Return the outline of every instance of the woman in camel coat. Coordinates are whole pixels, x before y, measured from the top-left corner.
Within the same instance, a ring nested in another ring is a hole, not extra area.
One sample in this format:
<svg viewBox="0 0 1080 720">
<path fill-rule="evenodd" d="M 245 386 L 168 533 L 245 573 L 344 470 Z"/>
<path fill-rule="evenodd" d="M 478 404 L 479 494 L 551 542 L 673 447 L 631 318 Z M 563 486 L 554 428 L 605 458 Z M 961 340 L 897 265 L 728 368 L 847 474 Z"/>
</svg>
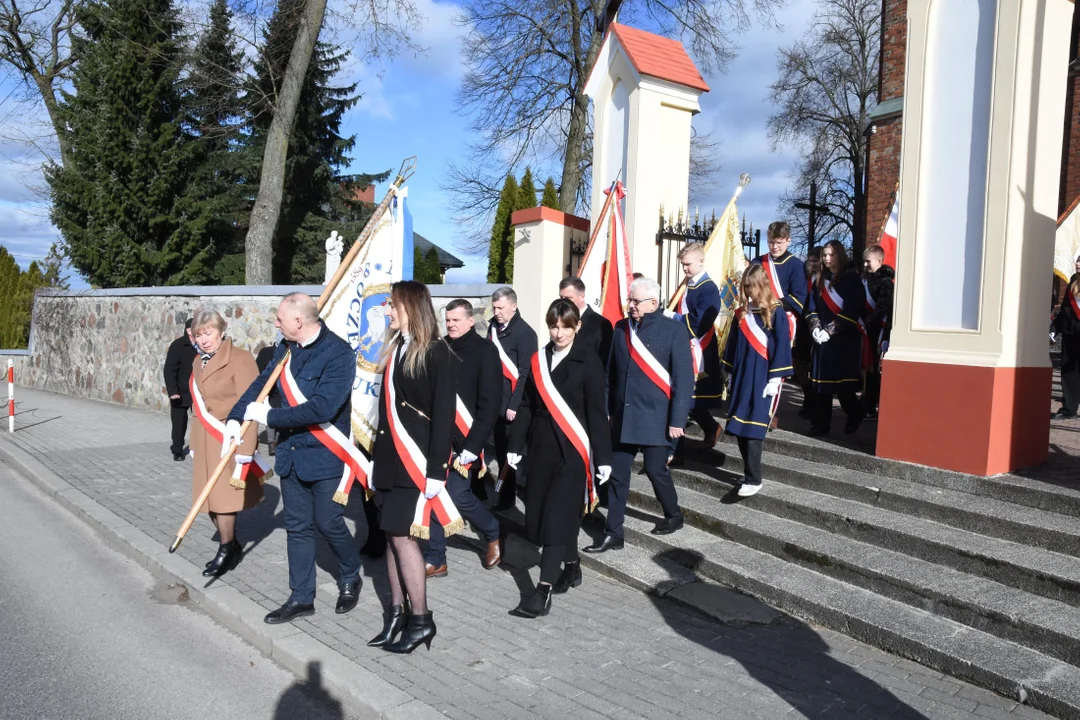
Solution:
<svg viewBox="0 0 1080 720">
<path fill-rule="evenodd" d="M 221 315 L 213 311 L 201 311 L 195 314 L 192 330 L 199 353 L 193 365 L 193 406 L 197 419 L 192 425 L 190 444 L 194 462 L 192 484 L 193 501 L 198 498 L 219 463 L 222 453 L 221 430 L 239 432 L 239 427 L 227 429 L 225 421 L 230 410 L 259 374 L 254 357 L 250 352 L 234 346 L 224 335 L 226 324 Z M 257 447 L 258 423 L 251 423 L 232 459 L 223 471 L 202 510 L 209 513 L 219 533 L 220 546 L 217 555 L 207 565 L 204 576 L 217 577 L 236 567 L 242 557 L 242 546 L 235 538 L 236 513 L 259 504 L 263 496 L 258 466 L 252 463 Z M 241 465 L 239 479 L 235 479 L 237 463 Z"/>
</svg>

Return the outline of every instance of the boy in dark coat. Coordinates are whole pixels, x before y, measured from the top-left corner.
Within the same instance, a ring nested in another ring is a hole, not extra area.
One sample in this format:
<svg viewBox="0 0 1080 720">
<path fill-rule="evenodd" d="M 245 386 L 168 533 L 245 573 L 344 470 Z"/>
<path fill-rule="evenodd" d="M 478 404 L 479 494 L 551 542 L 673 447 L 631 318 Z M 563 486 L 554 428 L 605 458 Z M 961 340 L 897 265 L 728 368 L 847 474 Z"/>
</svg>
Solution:
<svg viewBox="0 0 1080 720">
<path fill-rule="evenodd" d="M 865 324 L 871 353 L 871 364 L 867 371 L 866 386 L 862 398 L 864 412 L 868 418 L 877 416 L 881 384 L 881 360 L 888 348 L 890 331 L 895 277 L 894 269 L 884 264 L 885 252 L 880 245 L 875 244 L 867 248 L 863 253 L 864 267 L 863 283 L 867 303 Z"/>
</svg>

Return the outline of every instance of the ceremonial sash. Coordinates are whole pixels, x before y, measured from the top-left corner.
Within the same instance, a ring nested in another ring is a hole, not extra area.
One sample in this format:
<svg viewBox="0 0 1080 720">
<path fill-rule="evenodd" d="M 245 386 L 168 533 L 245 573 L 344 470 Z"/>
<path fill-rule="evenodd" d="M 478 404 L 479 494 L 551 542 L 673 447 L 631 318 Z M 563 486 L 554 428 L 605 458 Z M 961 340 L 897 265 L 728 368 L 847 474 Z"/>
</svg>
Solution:
<svg viewBox="0 0 1080 720">
<path fill-rule="evenodd" d="M 498 333 L 496 324 L 492 322 L 490 336 L 497 349 L 500 359 L 503 374 L 506 379 L 510 381 L 511 387 L 511 394 L 515 391 L 519 376 L 517 366 L 511 362 L 509 357 L 503 348 L 498 338 Z"/>
<path fill-rule="evenodd" d="M 873 298 L 870 291 L 867 280 L 863 278 L 862 283 L 864 288 L 864 292 L 866 300 L 866 306 L 869 312 L 876 311 L 876 303 Z"/>
<path fill-rule="evenodd" d="M 256 449 L 250 463 L 234 463 L 234 470 L 230 485 L 239 489 L 244 489 L 249 478 L 256 480 L 261 484 L 266 482 L 273 474 L 270 464 Z M 208 411 L 203 397 L 192 375 L 189 381 L 189 387 L 193 402 L 193 411 L 206 431 L 210 435 L 220 444 L 224 445 L 225 423 L 219 420 Z"/>
<path fill-rule="evenodd" d="M 426 469 L 427 460 L 423 452 L 407 432 L 398 415 L 393 373 L 396 362 L 395 353 L 391 353 L 384 372 L 382 393 L 391 436 L 394 442 L 397 453 L 410 478 L 420 491 L 410 534 L 425 539 L 430 539 L 430 519 L 433 511 L 448 537 L 463 528 L 464 524 L 445 487 L 434 498 L 428 499 L 424 494 L 427 483 Z"/>
<path fill-rule="evenodd" d="M 1080 306 L 1075 295 L 1071 291 L 1067 290 L 1066 293 L 1069 299 L 1074 315 L 1078 318 L 1080 318 Z"/>
<path fill-rule="evenodd" d="M 751 313 L 746 312 L 740 309 L 738 322 L 740 330 L 749 344 L 763 359 L 768 360 L 768 337 L 764 329 L 756 322 L 751 321 L 750 317 Z"/>
<path fill-rule="evenodd" d="M 546 359 L 541 358 L 542 350 L 532 356 L 531 363 L 532 375 L 540 396 L 556 424 L 567 438 L 583 460 L 586 474 L 586 482 L 584 500 L 586 512 L 592 512 L 598 501 L 593 482 L 593 476 L 590 441 L 584 427 L 559 392 L 551 378 Z"/>
<path fill-rule="evenodd" d="M 456 395 L 456 406 L 455 425 L 464 438 L 467 438 L 471 430 L 474 421 L 472 416 L 465 405 L 460 395 Z M 462 465 L 455 459 L 454 466 L 463 476 L 467 476 L 473 464 Z M 485 475 L 486 465 L 484 458 L 484 452 L 482 449 L 478 458 L 481 463 L 480 476 Z"/>
<path fill-rule="evenodd" d="M 771 256 L 767 254 L 762 256 L 761 263 L 765 270 L 773 293 L 777 300 L 782 300 L 785 296 L 781 286 L 775 265 L 772 261 Z"/>
<path fill-rule="evenodd" d="M 828 279 L 823 281 L 823 290 L 821 294 L 823 301 L 826 305 L 834 314 L 838 315 L 842 313 L 844 306 L 843 298 L 837 293 Z"/>
<path fill-rule="evenodd" d="M 345 465 L 341 479 L 332 500 L 343 505 L 347 504 L 352 484 L 355 480 L 364 488 L 365 492 L 369 492 L 369 477 L 371 473 L 371 462 L 356 446 L 352 438 L 352 433 L 347 437 L 330 422 L 308 425 L 306 429 Z M 290 354 L 280 378 L 284 398 L 290 407 L 294 407 L 307 402 L 307 398 L 300 389 L 291 371 L 292 356 Z"/>
<path fill-rule="evenodd" d="M 666 369 L 660 364 L 641 340 L 629 321 L 625 324 L 625 333 L 630 356 L 638 366 L 664 393 L 670 400 L 671 394 L 671 384 L 670 375 Z"/>
<path fill-rule="evenodd" d="M 704 351 L 710 344 L 715 336 L 715 326 L 710 326 L 707 332 L 699 338 L 691 336 L 691 353 L 695 377 L 704 371 Z M 682 294 L 679 303 L 679 314 L 688 318 L 689 312 L 687 301 L 689 289 Z"/>
<path fill-rule="evenodd" d="M 862 364 L 865 369 L 870 369 L 873 364 L 872 344 L 868 333 L 868 329 L 863 319 L 859 317 L 858 322 L 859 329 L 863 337 L 862 348 Z M 867 280 L 863 278 L 862 283 L 864 290 L 865 302 L 868 313 L 873 313 L 876 309 L 876 304 L 870 292 Z M 880 337 L 879 339 L 879 348 L 880 346 Z"/>
</svg>

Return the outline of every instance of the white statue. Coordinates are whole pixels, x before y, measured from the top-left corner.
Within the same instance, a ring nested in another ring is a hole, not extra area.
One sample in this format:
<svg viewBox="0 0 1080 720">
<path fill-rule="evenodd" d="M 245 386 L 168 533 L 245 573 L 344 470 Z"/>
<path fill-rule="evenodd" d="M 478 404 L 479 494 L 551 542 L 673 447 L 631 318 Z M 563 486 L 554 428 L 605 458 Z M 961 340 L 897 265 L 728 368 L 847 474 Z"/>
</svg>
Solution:
<svg viewBox="0 0 1080 720">
<path fill-rule="evenodd" d="M 344 247 L 343 239 L 337 231 L 332 231 L 331 235 L 325 242 L 325 249 L 327 254 L 326 261 L 326 268 L 324 284 L 328 284 L 337 270 L 341 262 L 341 257 Z"/>
</svg>

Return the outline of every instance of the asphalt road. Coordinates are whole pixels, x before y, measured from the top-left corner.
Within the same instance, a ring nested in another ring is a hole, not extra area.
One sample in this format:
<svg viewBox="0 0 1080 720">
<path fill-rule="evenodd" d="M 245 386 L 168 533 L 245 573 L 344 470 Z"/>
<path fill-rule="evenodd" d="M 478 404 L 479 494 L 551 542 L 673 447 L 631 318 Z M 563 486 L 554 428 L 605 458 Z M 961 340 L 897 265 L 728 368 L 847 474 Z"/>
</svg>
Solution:
<svg viewBox="0 0 1080 720">
<path fill-rule="evenodd" d="M 218 717 L 259 720 L 346 720 L 352 717 L 313 683 L 301 681 L 177 595 L 180 590 L 167 588 L 141 567 L 107 547 L 99 537 L 5 465 L 0 462 L 0 719 L 158 720 Z"/>
</svg>

